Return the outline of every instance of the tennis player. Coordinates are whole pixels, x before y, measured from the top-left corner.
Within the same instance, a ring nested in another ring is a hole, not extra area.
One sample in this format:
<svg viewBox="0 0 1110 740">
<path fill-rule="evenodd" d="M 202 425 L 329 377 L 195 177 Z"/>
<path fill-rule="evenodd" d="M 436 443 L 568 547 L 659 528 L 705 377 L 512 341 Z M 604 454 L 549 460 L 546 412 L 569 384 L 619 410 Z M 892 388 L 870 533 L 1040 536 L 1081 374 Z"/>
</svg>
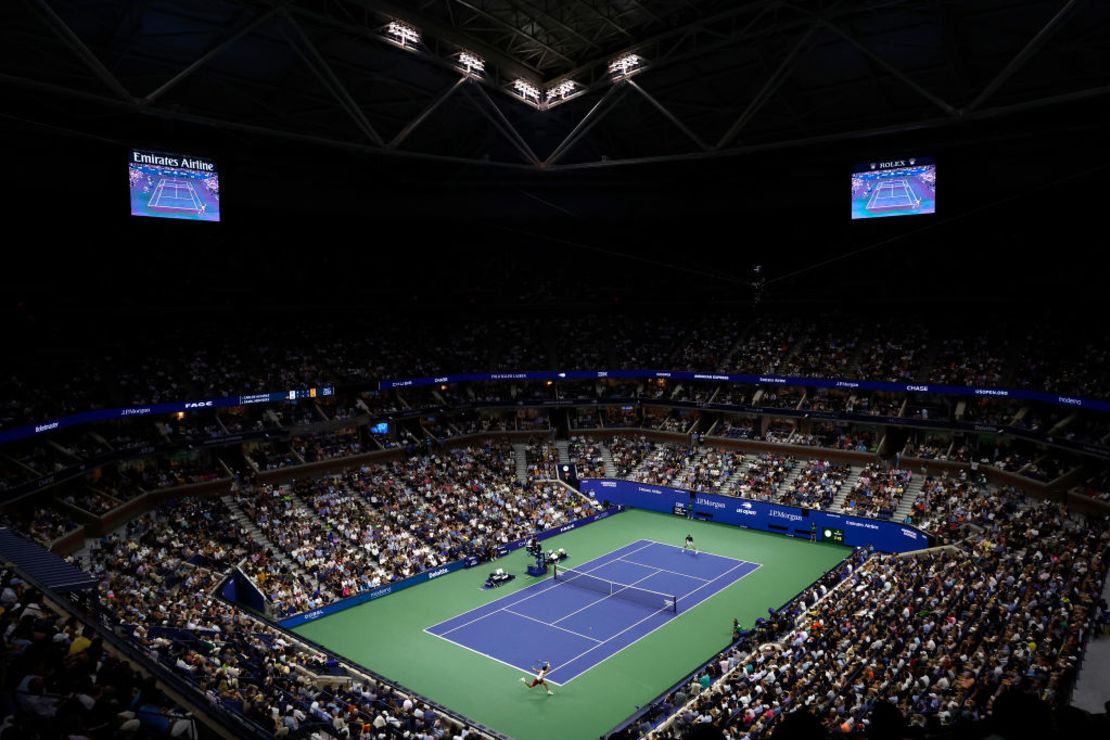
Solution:
<svg viewBox="0 0 1110 740">
<path fill-rule="evenodd" d="M 537 671 L 536 678 L 529 683 L 527 677 L 521 677 L 522 682 L 526 688 L 530 689 L 538 685 L 542 685 L 547 691 L 547 695 L 554 695 L 545 679 L 546 674 L 550 671 L 550 663 L 544 662 L 538 667 L 533 667 L 533 671 Z"/>
<path fill-rule="evenodd" d="M 692 535 L 688 534 L 685 539 L 684 548 L 683 546 L 684 551 L 689 549 L 693 550 L 694 554 L 697 555 L 697 549 L 693 539 Z"/>
</svg>

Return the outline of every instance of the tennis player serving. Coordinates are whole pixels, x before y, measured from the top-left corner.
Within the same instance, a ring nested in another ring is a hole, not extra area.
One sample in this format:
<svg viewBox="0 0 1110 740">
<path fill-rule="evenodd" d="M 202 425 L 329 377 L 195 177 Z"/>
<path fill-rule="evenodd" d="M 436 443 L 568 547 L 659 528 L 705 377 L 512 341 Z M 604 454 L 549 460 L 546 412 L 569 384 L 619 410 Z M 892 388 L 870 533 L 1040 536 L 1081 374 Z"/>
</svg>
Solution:
<svg viewBox="0 0 1110 740">
<path fill-rule="evenodd" d="M 534 665 L 532 670 L 537 671 L 536 678 L 529 683 L 527 677 L 522 677 L 521 680 L 525 687 L 529 689 L 541 684 L 547 691 L 547 695 L 554 695 L 545 679 L 546 674 L 550 671 L 550 664 L 544 660 L 537 669 Z"/>
</svg>

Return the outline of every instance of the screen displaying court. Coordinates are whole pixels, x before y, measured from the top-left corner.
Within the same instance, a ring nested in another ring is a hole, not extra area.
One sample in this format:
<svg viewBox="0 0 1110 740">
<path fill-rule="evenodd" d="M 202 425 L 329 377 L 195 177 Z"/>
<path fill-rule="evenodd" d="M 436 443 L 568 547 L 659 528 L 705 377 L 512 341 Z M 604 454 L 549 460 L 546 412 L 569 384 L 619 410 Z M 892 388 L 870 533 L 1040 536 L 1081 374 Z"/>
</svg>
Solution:
<svg viewBox="0 0 1110 740">
<path fill-rule="evenodd" d="M 211 160 L 195 157 L 139 150 L 132 150 L 130 154 L 129 175 L 131 215 L 138 216 L 220 222 L 219 182 L 216 164 Z"/>
<path fill-rule="evenodd" d="M 934 160 L 928 157 L 915 157 L 910 158 L 855 165 L 852 177 L 852 220 L 894 216 L 932 214 L 936 207 L 936 166 Z"/>
</svg>

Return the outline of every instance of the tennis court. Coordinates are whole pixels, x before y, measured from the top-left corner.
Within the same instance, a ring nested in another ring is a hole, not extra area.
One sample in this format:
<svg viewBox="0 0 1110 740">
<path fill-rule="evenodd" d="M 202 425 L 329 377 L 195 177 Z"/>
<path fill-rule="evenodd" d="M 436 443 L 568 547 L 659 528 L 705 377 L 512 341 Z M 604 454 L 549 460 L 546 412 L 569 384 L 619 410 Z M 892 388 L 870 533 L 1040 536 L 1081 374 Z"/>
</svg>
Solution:
<svg viewBox="0 0 1110 740">
<path fill-rule="evenodd" d="M 769 609 L 783 604 L 849 554 L 850 548 L 632 509 L 544 541 L 544 549 L 565 548 L 570 557 L 564 565 L 599 578 L 616 580 L 649 577 L 636 586 L 674 592 L 676 612 L 628 599 L 604 599 L 602 608 L 570 613 L 608 595 L 587 587 L 524 575 L 532 559 L 522 550 L 496 561 L 460 571 L 300 626 L 294 631 L 429 698 L 509 736 L 534 740 L 563 740 L 601 736 L 729 643 L 733 617 L 749 627 Z M 554 668 L 595 646 L 595 642 L 551 627 L 555 625 L 604 643 L 553 675 L 555 696 L 523 688 L 520 680 L 538 660 L 549 660 Z M 490 591 L 481 588 L 491 570 L 499 567 L 518 576 L 510 584 Z M 681 551 L 685 535 L 692 534 L 701 552 L 696 556 Z M 488 616 L 505 606 L 527 617 L 507 615 Z M 568 638 L 556 655 L 554 633 Z M 454 629 L 476 618 L 479 630 Z M 501 644 L 516 646 L 512 655 L 502 651 Z M 688 593 L 706 581 L 712 582 L 699 592 Z"/>
<path fill-rule="evenodd" d="M 914 208 L 919 205 L 920 200 L 906 179 L 884 180 L 877 185 L 867 206 L 868 210 L 876 210 L 888 208 Z"/>
<path fill-rule="evenodd" d="M 161 208 L 194 211 L 200 211 L 200 203 L 192 184 L 185 180 L 169 179 L 162 179 L 156 187 L 150 201 L 150 208 Z"/>
<path fill-rule="evenodd" d="M 427 632 L 491 659 L 527 672 L 541 660 L 552 664 L 548 679 L 558 685 L 566 684 L 761 567 L 760 564 L 712 554 L 688 552 L 677 546 L 639 539 L 571 570 L 555 570 L 554 577 L 428 628 Z"/>
</svg>

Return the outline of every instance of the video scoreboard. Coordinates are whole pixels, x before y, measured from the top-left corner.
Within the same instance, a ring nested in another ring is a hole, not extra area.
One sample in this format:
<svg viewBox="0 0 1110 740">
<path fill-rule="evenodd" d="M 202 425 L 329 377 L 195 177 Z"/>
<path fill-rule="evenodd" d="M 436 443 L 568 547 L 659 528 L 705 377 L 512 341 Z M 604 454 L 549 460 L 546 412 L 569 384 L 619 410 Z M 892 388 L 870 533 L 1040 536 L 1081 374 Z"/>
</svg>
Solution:
<svg viewBox="0 0 1110 740">
<path fill-rule="evenodd" d="M 128 173 L 131 210 L 133 216 L 215 222 L 220 222 L 220 191 L 217 165 L 213 160 L 189 155 L 134 149 L 130 152 Z"/>
<path fill-rule="evenodd" d="M 851 184 L 852 188 L 852 220 L 897 216 L 931 214 L 936 212 L 936 164 L 932 157 L 907 157 L 903 158 L 857 164 L 853 169 Z"/>
</svg>

